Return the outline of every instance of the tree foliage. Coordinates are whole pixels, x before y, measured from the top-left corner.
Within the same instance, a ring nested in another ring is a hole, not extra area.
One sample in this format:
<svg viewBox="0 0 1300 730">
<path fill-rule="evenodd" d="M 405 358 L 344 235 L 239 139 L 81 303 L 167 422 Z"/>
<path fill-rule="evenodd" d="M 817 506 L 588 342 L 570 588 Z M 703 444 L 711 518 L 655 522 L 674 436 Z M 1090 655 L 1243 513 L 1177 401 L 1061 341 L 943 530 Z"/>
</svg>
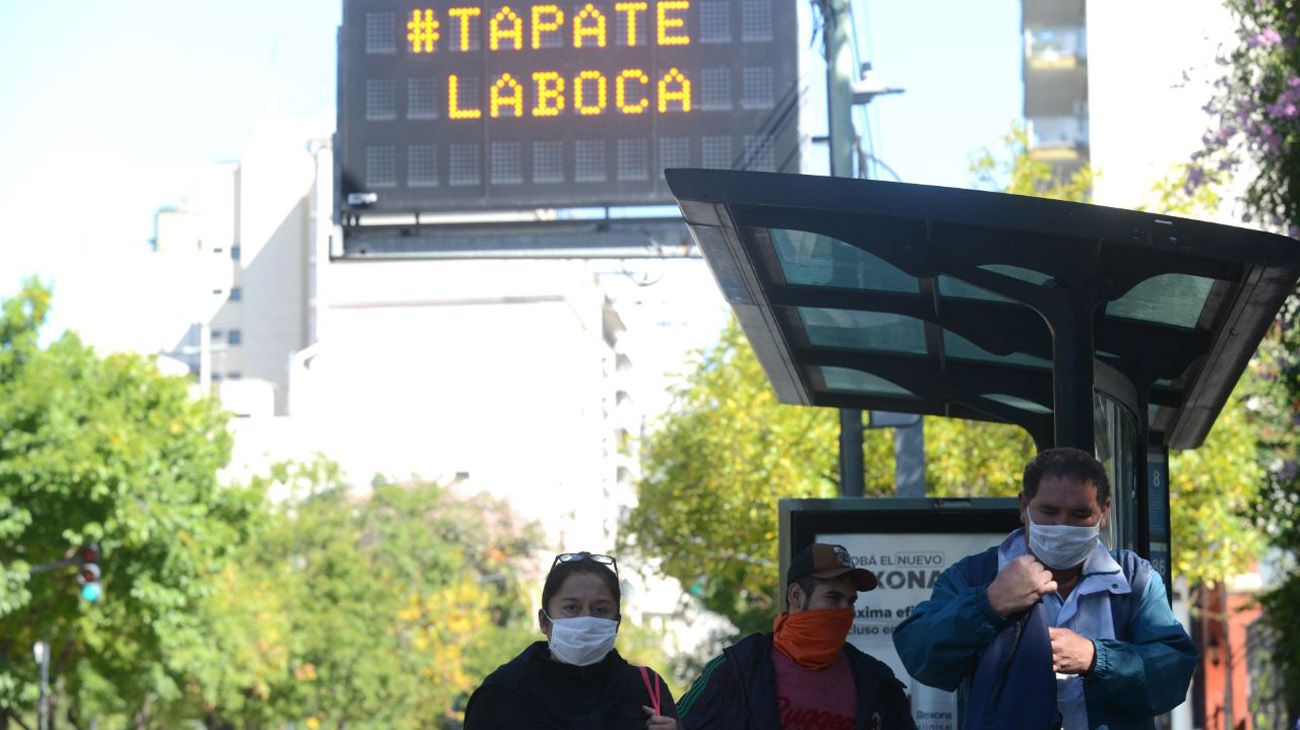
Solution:
<svg viewBox="0 0 1300 730">
<path fill-rule="evenodd" d="M 99 356 L 69 333 L 46 348 L 38 346 L 38 332 L 48 310 L 51 292 L 33 281 L 16 297 L 4 303 L 0 324 L 0 719 L 33 708 L 37 667 L 30 660 L 30 646 L 40 638 L 50 643 L 54 676 L 64 684 L 64 697 L 78 697 L 104 687 L 103 700 L 122 709 L 143 707 L 147 698 L 172 698 L 181 691 L 183 672 L 170 658 L 179 647 L 203 644 L 208 637 L 194 609 L 216 589 L 216 578 L 233 545 L 239 544 L 256 501 L 250 491 L 218 487 L 216 475 L 230 452 L 224 417 L 212 400 L 190 398 L 186 380 L 161 376 L 147 359 L 125 355 Z M 33 567 L 69 557 L 81 543 L 98 542 L 103 556 L 103 599 L 93 605 L 81 600 L 70 570 L 32 573 Z"/>
<path fill-rule="evenodd" d="M 425 728 L 445 726 L 452 708 L 489 672 L 532 640 L 533 624 L 515 556 L 532 555 L 538 541 L 537 527 L 523 523 L 503 504 L 484 496 L 464 498 L 434 483 L 378 484 L 367 498 L 356 498 L 327 462 L 306 465 L 278 464 L 270 478 L 306 489 L 273 508 L 266 528 L 243 548 L 225 572 L 222 594 L 205 607 L 207 620 L 223 629 L 211 655 L 197 657 L 188 714 L 203 713 L 235 726 L 298 722 L 343 728 Z"/>
<path fill-rule="evenodd" d="M 643 450 L 644 477 L 638 488 L 638 504 L 628 515 L 620 532 L 625 545 L 619 551 L 633 550 L 661 559 L 664 573 L 681 581 L 707 608 L 728 618 L 742 631 L 760 630 L 770 623 L 777 607 L 777 501 L 784 497 L 828 497 L 838 495 L 837 439 L 838 421 L 834 410 L 785 406 L 777 402 L 741 329 L 733 322 L 724 329 L 717 345 L 702 353 L 685 383 L 675 391 L 674 409 L 649 439 Z M 892 489 L 892 458 L 885 436 L 869 431 L 865 448 L 867 494 L 882 494 Z"/>
<path fill-rule="evenodd" d="M 984 148 L 971 158 L 969 169 L 977 187 L 1020 195 L 1078 202 L 1090 202 L 1095 171 L 1086 163 L 1066 174 L 1057 173 L 1049 162 L 1035 159 L 1031 152 L 1028 130 L 1022 126 L 1014 126 L 1000 139 L 1003 147 L 998 150 Z"/>
<path fill-rule="evenodd" d="M 1247 221 L 1300 238 L 1300 99 L 1300 8 L 1288 0 L 1225 0 L 1237 23 L 1237 45 L 1219 59 L 1225 75 L 1216 82 L 1216 94 L 1204 107 L 1215 119 L 1189 164 L 1184 187 L 1188 191 L 1237 176 L 1246 177 L 1244 200 Z M 1280 585 L 1261 598 L 1273 635 L 1279 639 L 1274 651 L 1283 679 L 1283 700 L 1293 718 L 1300 714 L 1300 646 L 1292 639 L 1300 626 L 1300 575 L 1294 558 L 1300 550 L 1300 481 L 1295 431 L 1300 422 L 1300 313 L 1300 291 L 1288 298 L 1269 341 L 1263 371 L 1272 388 L 1261 400 L 1275 417 L 1262 431 L 1268 462 L 1266 487 L 1258 491 L 1254 512 L 1270 543 L 1289 557 L 1287 573 Z"/>
<path fill-rule="evenodd" d="M 1190 189 L 1200 185 L 1205 178 L 1220 178 L 1243 169 L 1243 164 L 1249 162 L 1250 179 L 1244 195 L 1249 212 L 1264 225 L 1289 231 L 1294 238 L 1300 230 L 1300 115 L 1300 11 L 1293 2 L 1287 0 L 1225 0 L 1238 22 L 1238 45 L 1218 60 L 1227 72 L 1216 84 L 1217 94 L 1205 107 L 1216 119 L 1216 125 L 1203 138 L 1204 148 L 1194 155 L 1187 184 Z"/>
<path fill-rule="evenodd" d="M 0 728 L 34 726 L 38 674 L 29 649 L 40 638 L 52 645 L 52 720 L 78 727 L 120 728 L 233 727 L 441 728 L 453 726 L 456 704 L 489 672 L 536 638 L 532 557 L 541 545 L 538 529 L 489 496 L 463 496 L 434 483 L 378 484 L 364 497 L 349 490 L 336 465 L 323 458 L 307 464 L 280 464 L 245 486 L 218 485 L 217 475 L 230 454 L 226 417 L 212 399 L 193 397 L 188 380 L 161 376 L 148 360 L 132 355 L 100 356 L 69 333 L 43 348 L 37 335 L 49 307 L 50 291 L 34 282 L 0 308 Z M 87 541 L 101 546 L 103 598 L 94 604 L 81 600 L 72 569 L 45 571 L 35 569 L 67 557 Z M 275 504 L 267 498 L 271 485 L 287 485 L 291 496 Z"/>
</svg>

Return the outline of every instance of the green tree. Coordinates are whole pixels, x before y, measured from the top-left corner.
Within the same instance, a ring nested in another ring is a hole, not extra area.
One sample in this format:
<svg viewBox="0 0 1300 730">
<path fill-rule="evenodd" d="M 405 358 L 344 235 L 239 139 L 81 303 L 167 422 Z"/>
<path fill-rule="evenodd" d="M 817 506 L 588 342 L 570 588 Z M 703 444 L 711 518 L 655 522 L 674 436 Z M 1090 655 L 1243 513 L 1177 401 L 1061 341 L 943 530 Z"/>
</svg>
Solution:
<svg viewBox="0 0 1300 730">
<path fill-rule="evenodd" d="M 621 530 L 621 552 L 633 549 L 647 556 L 659 556 L 665 574 L 676 578 L 710 610 L 727 617 L 743 632 L 768 627 L 776 611 L 777 501 L 784 497 L 828 497 L 838 495 L 836 443 L 839 424 L 834 410 L 786 406 L 778 403 L 741 329 L 733 322 L 724 329 L 717 345 L 705 352 L 675 396 L 673 410 L 649 438 L 644 450 L 644 477 L 638 488 L 638 506 L 631 510 Z M 868 431 L 865 448 L 867 494 L 882 494 L 893 490 L 892 451 L 886 435 Z"/>
<path fill-rule="evenodd" d="M 540 535 L 535 525 L 524 523 L 503 503 L 485 496 L 462 497 L 435 483 L 377 484 L 369 496 L 359 499 L 342 480 L 335 465 L 321 459 L 310 464 L 278 464 L 260 485 L 278 482 L 294 486 L 294 496 L 272 509 L 271 517 L 226 570 L 223 591 L 205 606 L 206 621 L 220 632 L 208 655 L 194 657 L 191 691 L 181 715 L 207 718 L 211 726 L 254 726 L 291 722 L 338 728 L 446 728 L 457 700 L 468 694 L 486 674 L 534 639 L 535 625 L 521 578 L 527 571 L 521 560 L 535 554 Z"/>
<path fill-rule="evenodd" d="M 225 417 L 212 400 L 191 398 L 186 379 L 165 377 L 145 358 L 123 355 L 100 356 L 69 333 L 45 348 L 38 345 L 38 333 L 48 311 L 50 291 L 33 280 L 16 297 L 4 302 L 0 319 L 0 727 L 32 711 L 38 678 L 28 650 L 38 638 L 50 642 L 56 711 L 66 702 L 66 716 L 85 718 L 89 706 L 130 716 L 148 715 L 150 701 L 179 695 L 182 671 L 169 660 L 178 647 L 203 644 L 209 638 L 194 610 L 214 589 L 232 547 L 240 543 L 257 497 L 246 490 L 220 488 L 216 476 L 230 452 Z M 33 567 L 69 557 L 81 543 L 98 542 L 103 553 L 103 598 L 92 605 L 80 599 L 70 570 L 32 573 Z"/>
<path fill-rule="evenodd" d="M 1095 174 L 1091 165 L 1083 164 L 1073 171 L 1062 173 L 1055 171 L 1051 163 L 1036 159 L 1032 154 L 1028 130 L 1022 126 L 1013 126 L 1001 139 L 1003 147 L 999 150 L 984 148 L 971 157 L 969 169 L 977 187 L 1013 194 L 1089 203 Z"/>
</svg>

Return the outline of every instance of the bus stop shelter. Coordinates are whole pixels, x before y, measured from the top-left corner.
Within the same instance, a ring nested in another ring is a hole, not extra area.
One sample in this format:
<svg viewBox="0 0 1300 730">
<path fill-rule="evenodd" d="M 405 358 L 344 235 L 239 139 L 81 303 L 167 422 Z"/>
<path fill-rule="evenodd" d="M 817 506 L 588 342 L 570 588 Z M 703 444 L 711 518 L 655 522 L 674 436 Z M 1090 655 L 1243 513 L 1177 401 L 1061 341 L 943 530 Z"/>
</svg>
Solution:
<svg viewBox="0 0 1300 730">
<path fill-rule="evenodd" d="M 1023 196 L 877 181 L 737 171 L 678 169 L 665 174 L 692 234 L 782 403 L 938 415 L 1017 424 L 1029 432 L 1038 447 L 1074 446 L 1097 454 L 1114 481 L 1110 545 L 1135 549 L 1169 578 L 1168 450 L 1200 446 L 1300 273 L 1300 243 L 1284 236 L 1169 216 Z"/>
</svg>

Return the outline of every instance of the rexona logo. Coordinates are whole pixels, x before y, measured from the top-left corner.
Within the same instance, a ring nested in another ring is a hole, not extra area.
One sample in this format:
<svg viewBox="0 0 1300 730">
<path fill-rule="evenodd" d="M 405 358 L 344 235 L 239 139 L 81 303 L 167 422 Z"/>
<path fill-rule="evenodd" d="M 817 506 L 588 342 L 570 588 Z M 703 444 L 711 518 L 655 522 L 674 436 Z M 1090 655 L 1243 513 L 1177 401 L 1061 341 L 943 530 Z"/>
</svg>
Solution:
<svg viewBox="0 0 1300 730">
<path fill-rule="evenodd" d="M 941 570 L 891 570 L 889 571 L 875 571 L 879 584 L 877 589 L 885 588 L 892 589 L 931 589 L 941 574 Z"/>
</svg>

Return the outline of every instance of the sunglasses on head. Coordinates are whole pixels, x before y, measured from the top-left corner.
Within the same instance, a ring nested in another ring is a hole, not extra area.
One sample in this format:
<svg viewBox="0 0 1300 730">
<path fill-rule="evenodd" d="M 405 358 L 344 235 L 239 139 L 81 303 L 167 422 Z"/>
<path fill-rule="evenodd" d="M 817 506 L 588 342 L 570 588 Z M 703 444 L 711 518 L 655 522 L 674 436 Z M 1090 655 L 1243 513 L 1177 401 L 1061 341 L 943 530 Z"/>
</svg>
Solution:
<svg viewBox="0 0 1300 730">
<path fill-rule="evenodd" d="M 616 559 L 611 556 L 602 554 L 595 554 L 585 551 L 572 553 L 562 553 L 557 555 L 553 561 L 552 568 L 562 563 L 581 562 L 588 561 L 607 566 L 617 575 L 618 571 Z"/>
</svg>

